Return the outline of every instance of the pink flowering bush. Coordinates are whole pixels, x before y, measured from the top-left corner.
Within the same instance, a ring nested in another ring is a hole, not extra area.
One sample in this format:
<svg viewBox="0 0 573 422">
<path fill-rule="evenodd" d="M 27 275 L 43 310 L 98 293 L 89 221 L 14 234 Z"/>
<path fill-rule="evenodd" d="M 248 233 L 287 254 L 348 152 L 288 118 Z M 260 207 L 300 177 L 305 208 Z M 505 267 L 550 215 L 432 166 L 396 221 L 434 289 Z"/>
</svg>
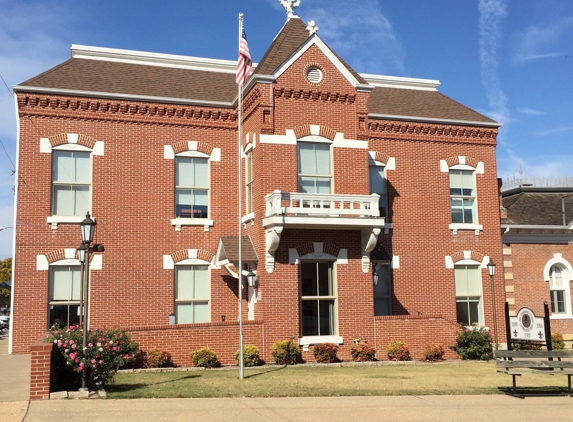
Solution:
<svg viewBox="0 0 573 422">
<path fill-rule="evenodd" d="M 84 351 L 82 347 L 83 339 L 83 330 L 77 326 L 72 326 L 68 328 L 53 327 L 49 330 L 46 340 L 54 344 L 53 361 L 56 368 L 52 368 L 55 372 L 62 371 L 66 373 L 63 378 L 70 377 L 74 379 L 65 379 L 59 383 L 59 389 L 63 385 L 69 387 L 81 384 L 81 376 L 85 371 L 87 387 L 91 390 L 100 388 L 114 381 L 114 376 L 118 369 L 127 363 L 134 361 L 139 353 L 138 345 L 130 338 L 129 334 L 119 329 L 91 329 L 87 335 L 87 346 Z M 57 368 L 57 366 L 65 366 L 65 368 Z"/>
</svg>

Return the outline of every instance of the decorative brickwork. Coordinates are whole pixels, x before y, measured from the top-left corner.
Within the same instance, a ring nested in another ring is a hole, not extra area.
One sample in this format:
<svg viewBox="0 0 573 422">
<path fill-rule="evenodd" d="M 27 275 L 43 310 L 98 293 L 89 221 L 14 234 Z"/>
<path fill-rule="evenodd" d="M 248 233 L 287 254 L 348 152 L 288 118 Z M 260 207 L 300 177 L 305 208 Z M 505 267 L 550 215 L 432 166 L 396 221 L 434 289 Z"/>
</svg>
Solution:
<svg viewBox="0 0 573 422">
<path fill-rule="evenodd" d="M 451 257 L 454 263 L 467 259 L 469 259 L 480 263 L 483 261 L 484 255 L 474 251 L 471 251 L 470 257 L 468 258 L 465 257 L 464 251 L 457 251 L 451 255 Z"/>
<path fill-rule="evenodd" d="M 390 157 L 388 155 L 378 151 L 376 151 L 375 154 L 375 161 L 376 161 L 386 164 L 388 163 Z"/>
<path fill-rule="evenodd" d="M 35 343 L 30 347 L 31 361 L 30 394 L 30 400 L 46 400 L 50 398 L 50 386 L 51 364 L 51 359 L 53 344 L 44 342 L 44 337 Z"/>
<path fill-rule="evenodd" d="M 59 249 L 47 253 L 46 256 L 47 261 L 51 264 L 51 263 L 65 259 L 65 253 L 64 249 Z"/>
<path fill-rule="evenodd" d="M 459 156 L 452 156 L 454 157 L 449 157 L 445 160 L 448 166 L 448 167 L 452 167 L 456 165 L 463 164 L 460 160 Z M 467 157 L 466 155 L 465 160 L 465 164 L 476 169 L 478 164 L 478 160 L 472 157 Z"/>
</svg>

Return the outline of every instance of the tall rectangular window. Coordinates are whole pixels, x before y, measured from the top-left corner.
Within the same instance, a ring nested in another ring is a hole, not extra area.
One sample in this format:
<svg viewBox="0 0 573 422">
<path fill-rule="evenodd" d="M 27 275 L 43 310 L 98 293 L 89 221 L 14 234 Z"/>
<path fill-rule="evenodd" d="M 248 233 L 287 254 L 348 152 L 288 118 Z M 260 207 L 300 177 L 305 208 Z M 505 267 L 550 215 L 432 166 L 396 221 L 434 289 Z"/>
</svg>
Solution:
<svg viewBox="0 0 573 422">
<path fill-rule="evenodd" d="M 376 271 L 378 275 L 378 279 L 377 284 L 374 285 L 374 313 L 376 316 L 391 315 L 391 286 L 390 269 L 389 265 L 381 265 Z"/>
<path fill-rule="evenodd" d="M 183 324 L 209 322 L 210 318 L 209 306 L 210 288 L 209 272 L 207 266 L 175 266 L 175 315 L 177 324 Z"/>
<path fill-rule="evenodd" d="M 567 313 L 565 295 L 565 289 L 569 284 L 568 282 L 566 287 L 563 281 L 563 272 L 561 268 L 557 265 L 553 265 L 550 269 L 550 286 L 551 308 L 552 314 L 563 314 Z"/>
<path fill-rule="evenodd" d="M 469 170 L 458 170 L 452 169 L 449 171 L 450 191 L 451 215 L 452 223 L 463 223 L 468 224 L 477 223 L 476 214 L 476 195 L 474 183 L 474 172 Z"/>
<path fill-rule="evenodd" d="M 336 335 L 336 296 L 332 262 L 302 262 L 300 265 L 301 289 L 301 313 L 302 319 L 301 323 L 302 331 L 302 336 L 315 336 Z"/>
<path fill-rule="evenodd" d="M 370 194 L 375 193 L 380 196 L 379 201 L 379 206 L 380 216 L 388 219 L 388 215 L 387 194 L 387 184 L 385 174 L 385 166 L 370 166 Z"/>
<path fill-rule="evenodd" d="M 91 163 L 90 156 L 90 152 L 61 150 L 54 150 L 52 154 L 52 215 L 69 216 L 79 216 L 83 215 L 90 210 Z"/>
<path fill-rule="evenodd" d="M 251 148 L 246 154 L 245 170 L 246 192 L 246 214 L 254 213 L 254 206 L 253 183 L 254 179 L 253 170 L 253 151 Z"/>
<path fill-rule="evenodd" d="M 80 266 L 51 266 L 49 273 L 49 314 L 48 319 L 49 325 L 58 325 L 62 327 L 67 326 L 74 325 L 79 323 L 79 309 L 81 276 Z"/>
<path fill-rule="evenodd" d="M 457 320 L 458 322 L 467 326 L 474 324 L 482 325 L 482 289 L 480 275 L 478 266 L 463 265 L 459 265 L 454 268 L 455 276 L 455 286 L 456 298 Z"/>
<path fill-rule="evenodd" d="M 176 181 L 175 194 L 175 213 L 177 218 L 208 218 L 208 190 L 209 186 L 208 177 L 208 159 L 196 157 L 176 157 L 175 161 L 176 173 L 175 177 Z"/>
<path fill-rule="evenodd" d="M 298 142 L 298 189 L 300 193 L 331 194 L 331 182 L 332 178 L 331 171 L 330 144 L 324 143 L 320 143 Z"/>
</svg>

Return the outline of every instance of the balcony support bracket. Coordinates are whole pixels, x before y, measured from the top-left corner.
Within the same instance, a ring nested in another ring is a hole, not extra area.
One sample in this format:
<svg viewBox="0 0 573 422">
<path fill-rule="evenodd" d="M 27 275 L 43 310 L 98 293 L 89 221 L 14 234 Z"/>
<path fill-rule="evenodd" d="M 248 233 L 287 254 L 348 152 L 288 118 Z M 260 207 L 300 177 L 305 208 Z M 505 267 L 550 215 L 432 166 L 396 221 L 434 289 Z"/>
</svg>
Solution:
<svg viewBox="0 0 573 422">
<path fill-rule="evenodd" d="M 374 227 L 370 230 L 362 230 L 362 251 L 363 249 L 362 258 L 362 269 L 363 273 L 368 273 L 370 270 L 370 258 L 369 254 L 376 246 L 378 241 L 378 237 L 381 231 L 381 227 Z"/>
<path fill-rule="evenodd" d="M 274 273 L 275 263 L 274 253 L 278 248 L 280 243 L 281 235 L 283 230 L 283 226 L 276 226 L 266 230 L 266 267 L 267 273 Z"/>
</svg>

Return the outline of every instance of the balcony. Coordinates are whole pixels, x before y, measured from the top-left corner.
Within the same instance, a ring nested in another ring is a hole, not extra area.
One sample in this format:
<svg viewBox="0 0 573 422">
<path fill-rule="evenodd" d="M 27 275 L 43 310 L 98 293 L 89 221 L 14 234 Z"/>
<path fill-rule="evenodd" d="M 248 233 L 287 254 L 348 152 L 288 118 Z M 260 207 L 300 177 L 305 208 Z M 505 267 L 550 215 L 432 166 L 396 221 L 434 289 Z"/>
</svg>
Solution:
<svg viewBox="0 0 573 422">
<path fill-rule="evenodd" d="M 309 229 L 319 229 L 360 230 L 362 234 L 363 261 L 375 246 L 381 229 L 385 228 L 385 218 L 380 216 L 378 205 L 379 194 L 365 195 L 352 195 L 287 193 L 276 190 L 265 197 L 266 209 L 263 224 L 266 230 L 267 266 L 267 271 L 271 272 L 274 268 L 274 253 L 279 246 L 281 234 L 284 228 Z"/>
</svg>

